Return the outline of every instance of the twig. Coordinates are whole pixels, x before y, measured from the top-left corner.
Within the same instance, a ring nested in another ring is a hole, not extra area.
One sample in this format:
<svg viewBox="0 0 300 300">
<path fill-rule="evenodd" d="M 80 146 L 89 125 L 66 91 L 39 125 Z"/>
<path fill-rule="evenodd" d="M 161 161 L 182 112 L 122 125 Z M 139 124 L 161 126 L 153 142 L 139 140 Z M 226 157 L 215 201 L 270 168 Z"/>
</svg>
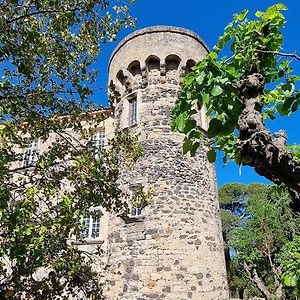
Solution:
<svg viewBox="0 0 300 300">
<path fill-rule="evenodd" d="M 267 54 L 271 54 L 279 56 L 288 57 L 290 57 L 296 59 L 300 61 L 300 56 L 299 56 L 295 53 L 285 53 L 273 51 L 267 50 L 257 50 L 255 51 L 260 53 Z"/>
<path fill-rule="evenodd" d="M 6 21 L 7 24 L 15 22 L 21 19 L 27 18 L 32 16 L 42 14 L 58 13 L 61 11 L 57 10 L 40 10 L 42 11 L 37 11 L 30 13 L 28 13 Z M 73 11 L 78 11 L 81 9 L 76 7 L 77 8 L 70 9 L 66 11 L 68 11 L 72 12 Z"/>
</svg>

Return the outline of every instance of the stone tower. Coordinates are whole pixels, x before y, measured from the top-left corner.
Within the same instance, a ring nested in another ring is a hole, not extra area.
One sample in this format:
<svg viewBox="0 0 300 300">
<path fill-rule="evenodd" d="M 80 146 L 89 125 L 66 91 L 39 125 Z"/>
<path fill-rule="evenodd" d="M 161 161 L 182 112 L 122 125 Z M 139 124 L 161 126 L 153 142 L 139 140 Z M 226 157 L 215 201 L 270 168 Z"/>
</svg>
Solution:
<svg viewBox="0 0 300 300">
<path fill-rule="evenodd" d="M 122 40 L 113 53 L 109 65 L 109 79 L 114 82 L 121 95 L 121 100 L 114 104 L 116 131 L 130 126 L 137 135 L 144 149 L 144 155 L 138 162 L 134 170 L 123 174 L 124 185 L 131 189 L 141 186 L 153 189 L 153 194 L 147 206 L 140 211 L 136 206 L 128 223 L 116 217 L 111 217 L 108 234 L 108 254 L 109 283 L 106 291 L 107 299 L 113 300 L 118 299 L 130 300 L 165 299 L 173 300 L 180 299 L 211 300 L 228 299 L 226 276 L 214 166 L 207 161 L 205 147 L 200 148 L 195 158 L 182 155 L 182 135 L 171 131 L 170 126 L 171 112 L 179 93 L 180 76 L 206 55 L 208 51 L 207 47 L 198 35 L 188 30 L 176 27 L 156 26 L 137 31 Z M 203 129 L 207 128 L 204 112 L 199 116 Z"/>
</svg>

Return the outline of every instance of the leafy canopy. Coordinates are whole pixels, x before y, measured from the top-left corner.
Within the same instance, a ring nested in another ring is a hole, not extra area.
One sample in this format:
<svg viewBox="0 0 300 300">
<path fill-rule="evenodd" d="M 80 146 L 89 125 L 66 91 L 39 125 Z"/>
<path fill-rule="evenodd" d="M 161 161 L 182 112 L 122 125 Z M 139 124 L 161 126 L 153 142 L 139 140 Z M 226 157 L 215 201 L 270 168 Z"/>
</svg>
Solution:
<svg viewBox="0 0 300 300">
<path fill-rule="evenodd" d="M 285 19 L 282 13 L 287 8 L 281 3 L 268 8 L 265 12 L 260 11 L 256 12 L 256 20 L 247 20 L 248 9 L 234 16 L 233 21 L 226 27 L 223 35 L 219 39 L 217 44 L 204 60 L 199 62 L 196 66 L 192 67 L 192 71 L 183 78 L 182 91 L 173 113 L 173 128 L 185 134 L 183 149 L 184 153 L 189 152 L 193 155 L 202 141 L 203 134 L 194 118 L 203 105 L 210 120 L 207 135 L 211 149 L 208 153 L 208 158 L 212 163 L 216 158 L 216 149 L 224 152 L 224 164 L 230 158 L 239 164 L 248 160 L 247 156 L 241 157 L 237 146 L 238 130 L 238 120 L 244 106 L 239 90 L 241 82 L 247 75 L 256 72 L 262 74 L 265 79 L 266 87 L 261 96 L 262 100 L 261 104 L 263 108 L 262 113 L 263 118 L 275 119 L 277 114 L 288 116 L 296 111 L 300 102 L 300 93 L 294 88 L 300 77 L 292 75 L 291 60 L 298 58 L 295 54 L 285 55 L 288 59 L 283 60 L 279 63 L 278 59 L 283 40 L 282 29 L 285 23 Z M 297 156 L 299 152 L 299 146 L 293 146 L 289 148 Z M 232 52 L 230 56 L 222 56 L 223 51 Z"/>
<path fill-rule="evenodd" d="M 101 273 L 95 271 L 93 263 L 100 252 L 89 254 L 70 242 L 69 237 L 73 237 L 82 242 L 82 217 L 90 213 L 90 207 L 101 207 L 121 215 L 126 214 L 127 208 L 124 202 L 128 196 L 120 189 L 118 180 L 120 170 L 126 162 L 129 167 L 142 153 L 140 147 L 128 132 L 119 135 L 112 141 L 111 148 L 103 150 L 100 156 L 95 156 L 96 149 L 92 147 L 91 137 L 110 112 L 103 110 L 94 113 L 84 113 L 85 109 L 95 108 L 88 100 L 92 94 L 97 72 L 91 68 L 99 53 L 101 44 L 115 39 L 121 28 L 135 25 L 124 1 L 80 0 L 75 1 L 65 0 L 8 0 L 0 2 L 0 186 L 0 299 L 7 299 L 69 299 L 70 295 L 95 299 L 102 299 Z M 33 140 L 44 147 L 44 151 L 38 151 L 34 164 L 22 165 L 23 151 Z"/>
<path fill-rule="evenodd" d="M 291 211 L 288 205 L 291 199 L 287 192 L 285 192 L 273 186 L 254 184 L 247 186 L 232 184 L 221 187 L 222 193 L 226 196 L 233 194 L 241 194 L 243 191 L 244 203 L 244 214 L 239 223 L 232 224 L 231 230 L 227 234 L 229 247 L 233 250 L 229 265 L 229 281 L 231 290 L 235 288 L 241 289 L 253 296 L 258 292 L 267 299 L 282 299 L 285 297 L 292 296 L 291 290 L 282 286 L 282 263 L 281 256 L 288 257 L 289 253 L 286 248 L 292 240 L 298 236 L 299 232 L 299 216 Z M 286 274 L 284 278 L 288 278 Z"/>
</svg>

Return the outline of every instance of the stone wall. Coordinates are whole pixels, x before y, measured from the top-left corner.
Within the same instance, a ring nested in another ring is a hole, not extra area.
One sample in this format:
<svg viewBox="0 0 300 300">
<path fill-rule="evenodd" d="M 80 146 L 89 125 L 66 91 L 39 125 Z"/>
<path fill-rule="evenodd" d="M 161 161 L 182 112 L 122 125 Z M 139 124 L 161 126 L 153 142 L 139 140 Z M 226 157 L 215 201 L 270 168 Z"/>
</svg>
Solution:
<svg viewBox="0 0 300 300">
<path fill-rule="evenodd" d="M 192 158 L 182 154 L 182 135 L 172 132 L 170 128 L 171 112 L 179 93 L 180 74 L 184 72 L 189 60 L 197 61 L 205 55 L 206 49 L 199 37 L 189 31 L 171 27 L 156 27 L 136 32 L 120 43 L 112 57 L 110 65 L 110 79 L 116 82 L 123 98 L 115 104 L 115 115 L 117 130 L 127 127 L 129 123 L 129 101 L 134 96 L 137 102 L 137 123 L 131 128 L 138 136 L 144 150 L 144 155 L 138 162 L 134 170 L 124 170 L 122 178 L 123 186 L 129 188 L 136 184 L 153 189 L 153 195 L 139 218 L 132 218 L 126 222 L 111 215 L 108 230 L 108 283 L 106 289 L 107 299 L 136 299 L 140 300 L 153 299 L 175 299 L 220 300 L 228 299 L 225 265 L 214 166 L 207 161 L 205 145 L 200 148 L 196 157 Z M 135 80 L 132 76 L 124 71 L 133 61 L 147 64 L 141 68 L 140 78 Z M 206 123 L 202 113 L 202 124 L 205 129 Z M 169 55 L 171 65 L 167 64 Z"/>
</svg>

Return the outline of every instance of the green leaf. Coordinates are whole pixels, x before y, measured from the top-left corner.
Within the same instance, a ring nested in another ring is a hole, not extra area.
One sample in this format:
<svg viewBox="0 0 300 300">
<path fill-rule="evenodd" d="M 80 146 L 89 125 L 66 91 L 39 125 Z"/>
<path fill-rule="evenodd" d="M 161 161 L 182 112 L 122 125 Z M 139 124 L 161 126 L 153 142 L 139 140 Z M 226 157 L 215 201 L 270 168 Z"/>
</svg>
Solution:
<svg viewBox="0 0 300 300">
<path fill-rule="evenodd" d="M 45 226 L 41 226 L 39 233 L 40 236 L 44 235 L 44 233 L 45 233 L 47 228 Z"/>
<path fill-rule="evenodd" d="M 213 51 L 209 53 L 209 57 L 213 59 L 214 60 L 216 60 L 218 56 L 218 54 L 214 51 Z"/>
<path fill-rule="evenodd" d="M 188 119 L 186 122 L 185 126 L 183 130 L 184 133 L 187 133 L 191 131 L 191 130 L 196 128 L 197 127 L 197 123 L 196 121 L 192 119 Z"/>
<path fill-rule="evenodd" d="M 31 229 L 27 228 L 25 231 L 25 234 L 29 236 L 30 234 L 31 236 Z"/>
<path fill-rule="evenodd" d="M 203 94 L 202 95 L 202 100 L 203 104 L 207 105 L 209 102 L 209 94 L 205 93 Z"/>
<path fill-rule="evenodd" d="M 216 97 L 217 96 L 221 95 L 223 93 L 223 89 L 218 85 L 214 85 L 211 92 L 211 95 Z"/>
<path fill-rule="evenodd" d="M 280 4 L 276 4 L 273 6 L 277 9 L 275 10 L 287 10 L 286 4 L 285 6 L 283 3 L 278 3 Z"/>
<path fill-rule="evenodd" d="M 276 107 L 277 110 L 281 116 L 288 116 L 290 114 L 290 110 L 283 104 L 278 104 Z"/>
<path fill-rule="evenodd" d="M 183 148 L 183 154 L 185 154 L 189 152 L 191 148 L 192 144 L 192 140 L 187 138 L 184 139 Z"/>
<path fill-rule="evenodd" d="M 221 129 L 222 123 L 221 121 L 215 118 L 214 118 L 210 121 L 208 131 L 208 137 L 210 138 L 215 137 L 219 133 Z"/>
<path fill-rule="evenodd" d="M 210 163 L 214 163 L 216 160 L 216 152 L 214 148 L 213 148 L 209 150 L 207 154 L 207 157 Z"/>
<path fill-rule="evenodd" d="M 197 149 L 199 148 L 200 144 L 199 142 L 195 142 L 195 144 L 194 142 L 190 148 L 190 152 L 191 156 L 195 156 L 196 154 Z"/>
<path fill-rule="evenodd" d="M 194 82 L 195 78 L 193 75 L 191 75 L 189 76 L 184 78 L 184 84 L 188 86 L 192 84 Z"/>
<path fill-rule="evenodd" d="M 240 77 L 238 76 L 240 75 L 235 68 L 231 67 L 230 67 L 226 69 L 226 72 L 234 78 Z"/>
<path fill-rule="evenodd" d="M 201 85 L 202 84 L 204 79 L 206 75 L 204 71 L 203 71 L 197 76 L 196 80 L 199 85 Z"/>
<path fill-rule="evenodd" d="M 261 11 L 256 11 L 255 16 L 258 17 L 263 17 L 261 16 L 265 13 Z"/>
<path fill-rule="evenodd" d="M 184 131 L 188 118 L 187 112 L 184 112 L 177 116 L 176 120 L 175 118 L 175 123 L 177 127 L 178 131 L 183 132 L 184 132 Z"/>
<path fill-rule="evenodd" d="M 236 15 L 235 19 L 239 21 L 243 21 L 246 16 L 247 15 L 249 11 L 248 9 L 244 9 L 242 12 L 237 15 Z"/>
<path fill-rule="evenodd" d="M 290 275 L 292 274 L 288 274 L 284 276 L 283 275 L 283 280 L 285 285 L 291 287 L 295 287 L 297 285 L 297 281 L 298 279 L 296 274 Z"/>
</svg>

